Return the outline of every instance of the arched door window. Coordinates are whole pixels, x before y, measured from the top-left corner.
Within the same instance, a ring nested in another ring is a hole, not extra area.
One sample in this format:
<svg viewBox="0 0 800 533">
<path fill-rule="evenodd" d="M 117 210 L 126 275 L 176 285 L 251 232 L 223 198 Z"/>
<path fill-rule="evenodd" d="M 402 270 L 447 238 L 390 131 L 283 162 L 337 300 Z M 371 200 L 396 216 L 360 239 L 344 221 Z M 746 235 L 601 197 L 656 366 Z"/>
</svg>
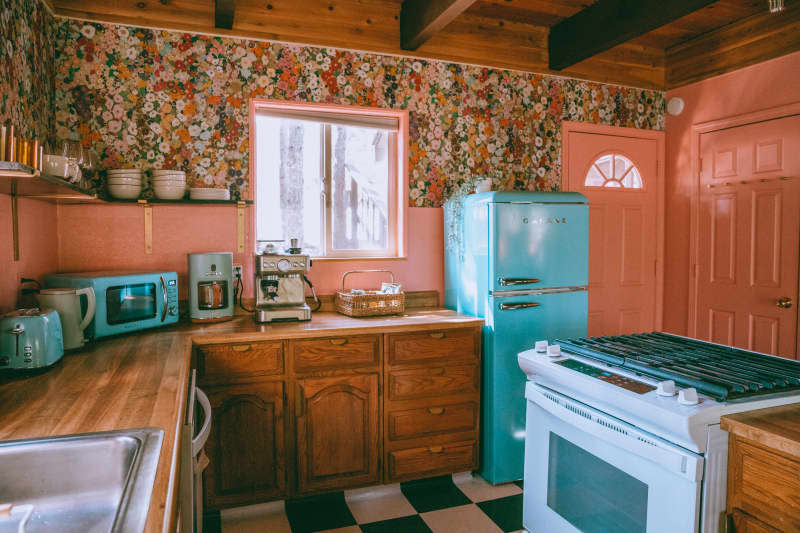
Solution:
<svg viewBox="0 0 800 533">
<path fill-rule="evenodd" d="M 598 157 L 591 166 L 586 176 L 584 185 L 587 187 L 610 188 L 639 189 L 643 189 L 643 182 L 640 173 L 637 168 L 630 159 L 618 153 L 609 153 Z"/>
</svg>

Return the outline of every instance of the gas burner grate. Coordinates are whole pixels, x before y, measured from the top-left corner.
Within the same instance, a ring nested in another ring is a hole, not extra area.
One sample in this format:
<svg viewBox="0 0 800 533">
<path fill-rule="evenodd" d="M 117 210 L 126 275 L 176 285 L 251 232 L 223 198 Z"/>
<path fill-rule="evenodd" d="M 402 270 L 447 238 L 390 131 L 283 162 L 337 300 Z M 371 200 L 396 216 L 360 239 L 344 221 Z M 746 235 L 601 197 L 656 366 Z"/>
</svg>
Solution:
<svg viewBox="0 0 800 533">
<path fill-rule="evenodd" d="M 680 386 L 691 387 L 719 401 L 790 390 L 800 390 L 800 361 L 777 358 L 754 352 L 712 344 L 659 332 L 639 334 L 559 340 L 552 341 L 567 351 L 623 368 L 659 380 L 673 380 Z"/>
</svg>

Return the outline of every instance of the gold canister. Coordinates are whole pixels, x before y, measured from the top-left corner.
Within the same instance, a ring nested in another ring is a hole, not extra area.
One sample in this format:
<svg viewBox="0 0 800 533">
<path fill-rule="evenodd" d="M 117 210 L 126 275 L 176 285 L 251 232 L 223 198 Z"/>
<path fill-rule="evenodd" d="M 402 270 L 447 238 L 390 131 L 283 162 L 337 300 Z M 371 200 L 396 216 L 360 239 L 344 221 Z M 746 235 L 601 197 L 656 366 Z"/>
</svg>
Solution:
<svg viewBox="0 0 800 533">
<path fill-rule="evenodd" d="M 31 151 L 31 155 L 30 159 L 31 161 L 30 166 L 35 169 L 39 169 L 40 164 L 39 157 L 40 151 L 40 147 L 38 139 L 34 139 L 32 142 Z"/>
<path fill-rule="evenodd" d="M 13 124 L 8 127 L 7 136 L 6 153 L 6 157 L 7 161 L 13 162 L 17 161 L 16 154 L 17 147 L 16 143 L 15 128 Z"/>
</svg>

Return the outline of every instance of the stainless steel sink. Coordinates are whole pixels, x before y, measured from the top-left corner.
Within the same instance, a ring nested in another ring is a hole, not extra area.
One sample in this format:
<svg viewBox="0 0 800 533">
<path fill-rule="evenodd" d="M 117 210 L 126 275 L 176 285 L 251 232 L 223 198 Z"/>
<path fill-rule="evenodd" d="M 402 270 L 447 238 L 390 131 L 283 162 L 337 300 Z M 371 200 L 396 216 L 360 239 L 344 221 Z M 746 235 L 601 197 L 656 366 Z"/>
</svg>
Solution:
<svg viewBox="0 0 800 533">
<path fill-rule="evenodd" d="M 17 532 L 26 505 L 33 505 L 33 510 L 24 530 L 29 533 L 57 531 L 61 533 L 139 532 L 144 529 L 164 433 L 155 427 L 68 436 L 0 442 L 0 504 L 9 503 L 15 505 L 9 516 L 0 516 L 0 533 Z"/>
</svg>

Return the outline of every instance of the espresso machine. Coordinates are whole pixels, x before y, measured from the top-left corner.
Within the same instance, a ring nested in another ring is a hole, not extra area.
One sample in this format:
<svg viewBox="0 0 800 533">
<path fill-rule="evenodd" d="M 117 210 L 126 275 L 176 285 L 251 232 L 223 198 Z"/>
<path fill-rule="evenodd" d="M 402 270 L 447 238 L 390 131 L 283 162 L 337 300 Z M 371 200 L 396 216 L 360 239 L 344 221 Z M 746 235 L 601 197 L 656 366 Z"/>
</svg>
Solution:
<svg viewBox="0 0 800 533">
<path fill-rule="evenodd" d="M 296 239 L 292 239 L 292 246 L 287 253 L 280 253 L 271 248 L 262 253 L 255 256 L 255 290 L 256 294 L 255 321 L 261 323 L 292 320 L 306 321 L 311 319 L 311 310 L 306 302 L 305 295 L 306 273 L 310 265 L 310 256 L 302 254 L 296 243 Z"/>
</svg>

